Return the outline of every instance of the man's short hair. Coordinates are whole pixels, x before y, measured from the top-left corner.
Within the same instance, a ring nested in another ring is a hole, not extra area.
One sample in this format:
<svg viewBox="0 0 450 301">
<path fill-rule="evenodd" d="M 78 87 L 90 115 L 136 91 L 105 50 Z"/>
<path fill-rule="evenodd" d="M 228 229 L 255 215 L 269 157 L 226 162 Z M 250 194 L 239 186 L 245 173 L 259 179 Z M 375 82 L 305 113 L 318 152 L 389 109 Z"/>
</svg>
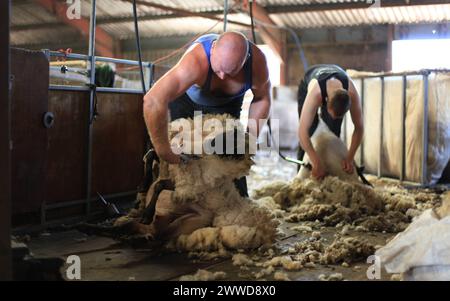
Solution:
<svg viewBox="0 0 450 301">
<path fill-rule="evenodd" d="M 342 118 L 345 114 L 350 108 L 350 97 L 347 90 L 342 89 L 338 89 L 328 103 L 328 108 L 331 109 L 338 118 Z"/>
</svg>

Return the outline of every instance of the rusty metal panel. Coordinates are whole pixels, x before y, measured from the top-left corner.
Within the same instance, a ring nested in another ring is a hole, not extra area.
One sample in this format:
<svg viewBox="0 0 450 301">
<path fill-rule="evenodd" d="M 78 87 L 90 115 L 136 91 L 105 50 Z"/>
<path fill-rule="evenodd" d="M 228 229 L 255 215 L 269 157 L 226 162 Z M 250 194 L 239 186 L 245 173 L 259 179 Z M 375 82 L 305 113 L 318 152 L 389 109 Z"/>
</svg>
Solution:
<svg viewBox="0 0 450 301">
<path fill-rule="evenodd" d="M 97 93 L 98 101 L 97 106 L 98 116 L 94 122 L 93 131 L 93 135 L 92 196 L 95 196 L 97 191 L 103 194 L 109 194 L 122 192 L 136 190 L 142 179 L 143 173 L 143 163 L 142 159 L 145 151 L 145 136 L 146 130 L 143 116 L 142 99 L 142 95 L 134 94 L 102 93 Z"/>
<path fill-rule="evenodd" d="M 77 200 L 85 197 L 86 183 L 86 165 L 87 133 L 89 102 L 89 96 L 88 92 L 63 91 L 50 91 L 48 101 L 49 111 L 53 112 L 55 118 L 54 125 L 48 131 L 48 144 L 45 146 L 48 153 L 46 180 L 46 201 L 50 203 L 62 201 Z"/>
<path fill-rule="evenodd" d="M 12 189 L 15 224 L 36 223 L 35 214 L 39 212 L 43 203 L 52 204 L 84 199 L 86 195 L 87 172 L 86 168 L 88 143 L 87 134 L 89 119 L 89 93 L 81 91 L 48 91 L 49 69 L 45 53 L 22 50 L 14 50 L 14 61 L 13 68 L 14 80 L 12 116 L 13 120 L 12 139 L 14 148 L 12 153 L 13 185 Z M 143 173 L 143 158 L 146 142 L 146 131 L 142 109 L 142 94 L 98 93 L 97 108 L 99 115 L 94 122 L 93 128 L 92 197 L 97 191 L 104 195 L 136 190 L 142 179 Z M 43 117 L 46 112 L 54 113 L 54 121 L 52 127 L 46 128 L 43 123 Z"/>
<path fill-rule="evenodd" d="M 13 78 L 11 95 L 12 103 L 12 116 L 11 130 L 12 142 L 12 209 L 13 213 L 21 213 L 34 211 L 39 209 L 45 197 L 45 179 L 47 135 L 47 129 L 43 126 L 42 118 L 47 109 L 49 73 L 49 63 L 44 53 L 37 51 L 30 51 L 22 49 L 11 49 L 11 73 Z"/>
</svg>

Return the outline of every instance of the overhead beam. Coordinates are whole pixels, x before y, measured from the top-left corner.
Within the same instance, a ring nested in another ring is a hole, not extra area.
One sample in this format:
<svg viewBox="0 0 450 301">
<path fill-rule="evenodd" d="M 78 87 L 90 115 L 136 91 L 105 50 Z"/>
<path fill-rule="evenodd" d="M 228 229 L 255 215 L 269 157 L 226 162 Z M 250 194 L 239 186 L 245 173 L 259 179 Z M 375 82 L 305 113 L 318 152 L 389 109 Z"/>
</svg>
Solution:
<svg viewBox="0 0 450 301">
<path fill-rule="evenodd" d="M 104 17 L 97 17 L 96 25 L 105 25 L 123 23 L 127 23 L 134 22 L 134 15 L 125 15 L 127 16 L 122 16 L 110 17 L 112 16 Z M 11 27 L 11 31 L 20 31 L 38 29 L 44 29 L 65 24 L 62 22 L 59 21 L 55 22 L 51 22 L 39 24 L 27 24 L 15 25 Z M 190 16 L 167 12 L 163 14 L 151 14 L 147 15 L 139 16 L 139 21 L 152 21 L 168 19 L 181 18 L 189 17 Z M 221 14 L 224 12 L 221 10 L 219 10 L 203 13 L 212 16 Z"/>
<path fill-rule="evenodd" d="M 370 5 L 365 1 L 353 3 L 339 3 L 291 5 L 270 5 L 263 7 L 269 15 L 276 14 L 290 13 L 307 12 L 316 12 L 334 10 L 359 9 L 368 8 Z M 183 18 L 195 16 L 204 17 L 214 17 L 223 13 L 223 9 L 218 9 L 202 12 L 194 12 L 183 10 L 183 14 L 178 11 L 181 9 L 159 5 L 160 9 L 164 8 L 167 13 L 157 14 L 150 14 L 143 16 L 139 16 L 139 21 L 150 21 L 177 18 Z M 385 1 L 381 0 L 381 7 L 415 6 L 418 5 L 431 5 L 448 4 L 448 0 L 431 0 L 424 2 L 411 0 L 410 4 L 406 4 L 405 0 L 387 0 Z M 12 31 L 20 31 L 51 28 L 65 24 L 62 22 L 50 22 L 39 24 L 27 24 L 10 26 Z M 131 14 L 126 16 L 102 17 L 97 17 L 97 25 L 102 25 L 133 22 L 134 18 Z M 29 3 L 29 0 L 15 0 L 14 5 Z M 215 21 L 221 18 L 214 18 Z M 152 3 L 147 2 L 147 6 Z M 228 21 L 228 23 L 233 23 L 233 21 Z M 233 15 L 232 11 L 229 16 Z M 248 27 L 247 23 L 244 27 Z M 15 1 L 21 1 L 18 3 Z M 154 4 L 152 7 L 156 7 Z M 174 12 L 176 10 L 179 12 Z"/>
<path fill-rule="evenodd" d="M 37 29 L 44 29 L 51 28 L 57 26 L 64 25 L 64 23 L 60 21 L 50 22 L 38 24 L 27 24 L 15 25 L 11 27 L 11 31 L 23 31 Z M 129 15 L 128 16 L 108 17 L 97 17 L 96 21 L 97 25 L 103 25 L 123 23 L 129 23 L 134 21 L 134 15 Z M 182 18 L 186 16 L 178 14 L 168 13 L 164 14 L 139 16 L 139 21 L 152 21 L 157 20 L 177 18 Z"/>
<path fill-rule="evenodd" d="M 370 5 L 365 1 L 361 2 L 349 3 L 306 4 L 300 5 L 296 4 L 284 5 L 272 5 L 264 6 L 264 8 L 269 15 L 276 14 L 307 12 L 313 12 L 335 10 L 355 9 L 368 8 Z M 160 7 L 164 7 L 168 13 L 158 14 L 150 14 L 143 16 L 139 16 L 139 21 L 151 21 L 178 18 L 184 18 L 196 16 L 201 17 L 214 17 L 223 13 L 223 10 L 218 9 L 199 13 L 197 12 L 184 11 L 184 13 L 177 13 L 173 12 L 176 8 L 159 5 Z M 448 0 L 429 0 L 425 2 L 411 0 L 409 4 L 406 4 L 405 0 L 394 0 L 389 2 L 381 1 L 381 7 L 415 6 L 420 5 L 430 5 L 449 4 Z M 34 24 L 29 24 L 15 25 L 11 26 L 11 31 L 21 31 L 39 29 L 45 29 L 50 28 L 64 24 L 63 22 L 46 22 L 48 23 Z M 97 25 L 101 25 L 133 22 L 134 18 L 131 14 L 126 16 L 110 17 L 97 17 Z M 24 5 L 29 3 L 29 0 L 16 0 L 13 5 Z M 234 15 L 230 11 L 229 16 Z M 233 21 L 228 21 L 228 23 L 233 23 Z M 214 20 L 218 20 L 218 18 L 214 18 Z M 244 27 L 248 27 L 247 23 Z"/>
<path fill-rule="evenodd" d="M 136 3 L 143 6 L 155 8 L 165 11 L 169 11 L 175 14 L 176 14 L 187 17 L 200 17 L 218 21 L 223 21 L 223 18 L 212 15 L 210 13 L 196 12 L 191 11 L 187 10 L 159 4 L 151 2 L 140 0 L 136 0 Z M 250 27 L 250 25 L 245 23 L 240 22 L 231 20 L 227 20 L 229 24 L 233 24 L 245 27 Z M 121 1 L 133 3 L 132 2 L 134 1 L 132 0 L 123 0 Z"/>
<path fill-rule="evenodd" d="M 97 24 L 100 25 L 104 25 L 121 23 L 125 23 L 134 22 L 134 16 L 132 15 L 127 15 L 129 16 L 111 17 L 98 17 L 97 20 Z M 162 14 L 154 14 L 139 16 L 139 21 L 151 21 L 168 19 L 181 18 L 187 17 L 187 16 L 175 13 L 166 13 Z"/>
<path fill-rule="evenodd" d="M 388 71 L 392 71 L 392 42 L 395 38 L 395 26 L 391 24 L 389 24 L 387 28 L 387 52 L 385 64 L 385 71 L 390 72 Z"/>
<path fill-rule="evenodd" d="M 262 6 L 253 1 L 252 10 L 253 14 L 253 18 L 259 22 L 255 22 L 255 27 L 257 28 L 260 35 L 264 43 L 268 45 L 274 52 L 278 57 L 283 64 L 285 62 L 284 43 L 282 36 L 281 30 L 275 27 L 276 25 Z M 250 8 L 248 0 L 244 0 L 242 3 L 244 10 L 249 11 Z M 268 26 L 263 25 L 268 23 Z M 265 24 L 258 23 L 260 22 L 264 23 Z"/>
<path fill-rule="evenodd" d="M 180 18 L 192 17 L 192 13 L 193 14 L 198 12 L 185 11 L 185 13 L 175 13 L 167 10 L 163 13 L 155 14 L 150 14 L 139 16 L 139 21 L 151 21 L 167 19 Z M 97 17 L 96 25 L 104 25 L 122 23 L 128 23 L 134 21 L 134 16 L 132 15 L 118 16 Z M 11 30 L 16 31 L 38 29 L 52 27 L 56 25 L 61 25 L 65 23 L 57 21 L 59 22 L 51 22 L 39 24 L 31 24 L 15 25 L 11 27 Z M 219 15 L 223 14 L 223 9 L 218 9 L 202 12 L 200 17 L 211 16 L 213 17 Z M 172 11 L 174 8 L 163 6 L 165 8 L 170 8 Z M 231 12 L 228 15 L 230 16 L 234 14 Z M 247 26 L 249 25 L 245 24 Z"/>
<path fill-rule="evenodd" d="M 287 63 L 286 65 L 287 57 L 287 51 L 286 47 L 287 41 L 286 34 L 280 29 L 276 27 L 277 25 L 270 17 L 267 11 L 261 6 L 255 2 L 253 2 L 252 7 L 252 14 L 254 19 L 259 22 L 254 22 L 263 41 L 266 44 L 271 48 L 280 61 L 280 84 L 285 85 L 287 81 Z M 248 0 L 242 1 L 242 5 L 245 10 L 249 11 L 250 5 Z"/>
<path fill-rule="evenodd" d="M 27 42 L 23 42 L 15 44 L 11 44 L 12 47 L 20 47 L 34 50 L 49 49 L 60 49 L 63 44 L 65 47 L 72 48 L 73 52 L 80 53 L 87 53 L 88 44 L 80 39 L 82 39 L 80 36 L 77 40 L 77 38 L 66 39 L 56 42 L 46 42 L 44 41 L 32 43 Z M 82 49 L 82 52 L 79 51 Z"/>
<path fill-rule="evenodd" d="M 10 30 L 15 32 L 19 31 L 36 30 L 41 29 L 45 29 L 54 28 L 58 26 L 63 26 L 64 24 L 63 22 L 57 21 L 55 22 L 51 22 L 36 24 L 27 24 L 15 25 L 10 27 Z"/>
<path fill-rule="evenodd" d="M 63 23 L 75 28 L 82 33 L 82 35 L 88 39 L 89 37 L 89 29 L 90 23 L 88 19 L 82 17 L 79 19 L 74 19 L 72 20 L 68 18 L 66 12 L 68 7 L 65 2 L 62 2 L 54 0 L 35 0 L 35 2 L 39 4 L 49 12 L 57 16 Z M 114 53 L 115 46 L 114 39 L 105 31 L 97 26 L 95 35 L 96 37 L 96 49 L 98 53 L 102 56 L 113 57 Z"/>
<path fill-rule="evenodd" d="M 345 3 L 337 2 L 339 3 L 327 3 L 321 4 L 317 3 L 307 4 L 297 5 L 299 4 L 279 5 L 271 5 L 265 6 L 266 11 L 270 14 L 292 13 L 305 12 L 316 12 L 334 10 L 361 9 L 368 8 L 373 5 L 369 3 L 368 4 L 367 0 L 360 0 L 359 2 Z M 448 0 L 429 0 L 425 1 L 421 0 L 381 0 L 380 5 L 381 8 L 392 7 L 398 7 L 402 6 L 404 7 L 424 5 L 432 5 L 449 4 Z"/>
<path fill-rule="evenodd" d="M 280 40 L 280 30 L 276 28 L 276 24 L 270 17 L 265 9 L 261 6 L 255 2 L 253 2 L 253 17 L 259 21 L 270 25 L 268 27 L 262 26 L 257 23 L 255 24 L 257 28 L 265 34 L 269 36 L 268 38 L 272 39 L 279 44 Z M 247 0 L 243 0 L 245 1 L 242 1 L 243 8 L 248 12 L 249 12 L 249 1 Z M 270 27 L 270 26 L 274 26 L 275 27 Z"/>
</svg>

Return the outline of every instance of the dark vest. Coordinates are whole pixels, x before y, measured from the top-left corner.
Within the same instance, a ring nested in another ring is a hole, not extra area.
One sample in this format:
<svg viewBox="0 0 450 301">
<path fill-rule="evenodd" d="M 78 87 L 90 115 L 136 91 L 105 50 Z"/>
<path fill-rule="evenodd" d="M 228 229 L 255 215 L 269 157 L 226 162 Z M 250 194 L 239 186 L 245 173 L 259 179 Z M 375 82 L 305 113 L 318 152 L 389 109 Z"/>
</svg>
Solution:
<svg viewBox="0 0 450 301">
<path fill-rule="evenodd" d="M 318 81 L 321 92 L 322 98 L 321 113 L 321 117 L 328 126 L 332 132 L 336 134 L 336 136 L 340 137 L 341 126 L 344 118 L 333 119 L 328 112 L 327 107 L 328 96 L 327 93 L 326 84 L 329 79 L 333 77 L 337 79 L 341 82 L 344 89 L 348 91 L 349 83 L 348 77 L 345 71 L 340 67 L 336 65 L 328 64 L 321 64 L 319 65 L 315 65 L 309 68 L 305 74 L 304 81 L 307 87 L 312 79 L 316 79 Z"/>
</svg>

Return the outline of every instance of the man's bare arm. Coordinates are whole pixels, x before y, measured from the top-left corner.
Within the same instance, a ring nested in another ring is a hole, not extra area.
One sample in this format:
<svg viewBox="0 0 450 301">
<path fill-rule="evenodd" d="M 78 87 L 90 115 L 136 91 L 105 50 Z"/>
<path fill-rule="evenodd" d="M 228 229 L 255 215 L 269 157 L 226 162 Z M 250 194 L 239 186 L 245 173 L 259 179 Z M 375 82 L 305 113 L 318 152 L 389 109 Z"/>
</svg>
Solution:
<svg viewBox="0 0 450 301">
<path fill-rule="evenodd" d="M 299 138 L 300 144 L 302 148 L 308 155 L 314 167 L 319 162 L 319 158 L 312 144 L 311 140 L 309 136 L 309 131 L 316 115 L 319 107 L 320 96 L 320 90 L 317 84 L 313 84 L 312 88 L 311 88 L 306 97 L 301 113 L 299 125 Z"/>
<path fill-rule="evenodd" d="M 187 52 L 179 62 L 160 79 L 153 86 L 144 97 L 144 105 L 143 109 L 145 122 L 154 147 L 160 158 L 171 163 L 179 163 L 179 157 L 172 152 L 169 142 L 168 135 L 168 104 L 186 91 L 192 85 L 197 81 L 200 76 L 198 63 L 198 59 L 195 55 L 195 47 Z"/>
<path fill-rule="evenodd" d="M 258 89 L 252 89 L 254 96 L 252 102 L 249 109 L 249 120 L 255 120 L 249 123 L 249 132 L 256 137 L 259 135 L 261 128 L 265 124 L 260 120 L 265 120 L 269 117 L 271 105 L 270 88 L 270 83 L 269 81 Z"/>
<path fill-rule="evenodd" d="M 252 87 L 253 99 L 249 109 L 249 124 L 248 129 L 250 133 L 256 137 L 259 135 L 261 128 L 265 124 L 259 120 L 265 120 L 270 116 L 271 100 L 271 96 L 270 92 L 271 86 L 266 60 L 263 53 L 259 50 L 254 51 L 253 74 L 253 85 Z"/>
<path fill-rule="evenodd" d="M 350 114 L 351 114 L 352 121 L 354 125 L 354 130 L 352 135 L 351 144 L 349 149 L 348 158 L 350 160 L 354 160 L 355 153 L 360 145 L 363 138 L 364 132 L 363 118 L 361 105 L 361 101 L 358 93 L 354 86 L 353 82 L 350 79 L 349 93 L 351 100 Z"/>
</svg>

